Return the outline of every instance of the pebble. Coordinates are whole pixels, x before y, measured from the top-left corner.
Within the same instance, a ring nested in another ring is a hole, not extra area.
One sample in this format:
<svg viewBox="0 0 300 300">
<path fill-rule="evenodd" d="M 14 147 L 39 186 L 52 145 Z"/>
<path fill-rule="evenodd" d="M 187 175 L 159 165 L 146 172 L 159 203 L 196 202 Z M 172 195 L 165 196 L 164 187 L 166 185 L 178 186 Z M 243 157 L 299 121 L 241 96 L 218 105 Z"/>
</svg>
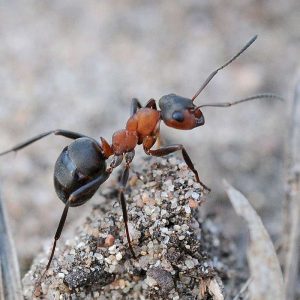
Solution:
<svg viewBox="0 0 300 300">
<path fill-rule="evenodd" d="M 185 205 L 184 207 L 186 214 L 191 214 L 191 209 L 189 205 Z"/>
<path fill-rule="evenodd" d="M 177 199 L 173 199 L 172 201 L 171 199 L 171 208 L 173 209 L 177 207 L 178 203 L 177 204 Z"/>
<path fill-rule="evenodd" d="M 186 259 L 185 261 L 185 265 L 186 265 L 188 269 L 190 269 L 194 268 L 195 265 L 193 260 L 191 259 Z"/>
<path fill-rule="evenodd" d="M 115 241 L 115 237 L 114 236 L 109 234 L 106 238 L 105 241 L 105 246 L 108 247 L 112 246 L 113 245 Z"/>
<path fill-rule="evenodd" d="M 175 224 L 173 228 L 175 229 L 173 230 L 180 231 L 181 230 L 181 226 L 176 224 Z"/>
<path fill-rule="evenodd" d="M 116 253 L 116 245 L 112 245 L 112 246 L 108 248 L 108 251 L 112 254 Z"/>
<path fill-rule="evenodd" d="M 172 165 L 176 165 L 176 167 L 179 163 L 176 157 L 173 157 L 169 158 L 169 163 Z"/>
<path fill-rule="evenodd" d="M 169 233 L 169 229 L 165 227 L 161 227 L 163 228 L 160 228 L 160 231 L 165 234 L 168 234 Z"/>
<path fill-rule="evenodd" d="M 191 195 L 193 199 L 198 200 L 200 197 L 200 195 L 196 192 L 192 192 Z"/>
<path fill-rule="evenodd" d="M 147 272 L 147 280 L 153 286 L 155 284 L 157 284 L 160 289 L 163 289 L 162 293 L 167 293 L 173 289 L 174 287 L 174 282 L 171 273 L 165 270 L 160 267 L 151 267 Z"/>
<path fill-rule="evenodd" d="M 122 255 L 119 251 L 116 255 L 116 260 L 118 261 L 122 260 Z"/>
<path fill-rule="evenodd" d="M 161 211 L 161 216 L 163 216 L 167 214 L 167 210 L 163 209 Z"/>
<path fill-rule="evenodd" d="M 164 191 L 162 192 L 161 193 L 161 197 L 164 198 L 168 198 L 168 193 Z"/>
<path fill-rule="evenodd" d="M 189 199 L 189 204 L 190 208 L 194 209 L 198 207 L 198 202 L 192 199 Z"/>
<path fill-rule="evenodd" d="M 183 224 L 182 226 L 181 224 L 181 228 L 184 233 L 186 231 L 189 230 L 189 226 L 187 224 Z"/>
<path fill-rule="evenodd" d="M 103 255 L 99 253 L 95 253 L 94 256 L 97 260 L 102 261 L 104 257 L 103 256 Z"/>
<path fill-rule="evenodd" d="M 84 242 L 80 242 L 77 246 L 76 248 L 79 249 L 84 247 L 85 245 L 85 243 Z"/>
<path fill-rule="evenodd" d="M 188 179 L 188 186 L 192 186 L 194 184 L 194 180 L 190 179 Z"/>
</svg>

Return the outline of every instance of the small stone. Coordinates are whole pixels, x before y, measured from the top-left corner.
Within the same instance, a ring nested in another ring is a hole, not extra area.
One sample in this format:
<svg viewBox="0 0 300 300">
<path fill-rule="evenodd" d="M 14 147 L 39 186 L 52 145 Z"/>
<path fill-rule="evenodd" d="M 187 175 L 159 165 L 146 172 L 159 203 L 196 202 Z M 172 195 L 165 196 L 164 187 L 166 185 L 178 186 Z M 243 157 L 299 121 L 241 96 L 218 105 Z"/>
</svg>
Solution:
<svg viewBox="0 0 300 300">
<path fill-rule="evenodd" d="M 144 192 L 142 195 L 142 199 L 144 204 L 152 206 L 156 204 L 156 203 L 155 199 L 151 198 L 148 193 Z"/>
<path fill-rule="evenodd" d="M 189 205 L 185 205 L 184 207 L 186 214 L 191 214 L 191 209 Z"/>
<path fill-rule="evenodd" d="M 187 224 L 183 224 L 182 226 L 181 224 L 181 229 L 183 232 L 187 232 L 185 231 L 189 230 L 189 226 Z"/>
<path fill-rule="evenodd" d="M 173 199 L 172 201 L 171 199 L 171 209 L 172 209 L 176 208 L 178 204 L 177 203 L 177 199 Z"/>
<path fill-rule="evenodd" d="M 80 242 L 77 246 L 76 248 L 79 249 L 85 246 L 85 243 L 84 242 Z"/>
<path fill-rule="evenodd" d="M 169 232 L 168 228 L 164 227 L 160 228 L 160 231 L 165 234 L 168 234 Z"/>
<path fill-rule="evenodd" d="M 146 279 L 146 283 L 149 284 L 147 285 L 151 287 L 156 285 L 157 284 L 156 280 L 151 277 L 147 277 Z"/>
<path fill-rule="evenodd" d="M 190 269 L 194 268 L 195 265 L 193 260 L 191 259 L 186 259 L 185 261 L 185 265 L 186 265 L 188 269 Z"/>
<path fill-rule="evenodd" d="M 164 198 L 168 198 L 168 193 L 163 191 L 162 193 L 161 191 L 161 197 Z"/>
<path fill-rule="evenodd" d="M 169 159 L 169 163 L 172 165 L 178 165 L 178 162 L 176 157 L 172 157 L 170 158 Z"/>
<path fill-rule="evenodd" d="M 99 253 L 95 253 L 94 256 L 97 260 L 102 261 L 104 257 L 103 256 L 103 255 Z"/>
<path fill-rule="evenodd" d="M 139 178 L 135 175 L 132 175 L 134 176 L 130 176 L 132 177 L 130 178 L 128 183 L 129 183 L 130 186 L 135 186 L 138 179 Z"/>
<path fill-rule="evenodd" d="M 167 210 L 163 209 L 161 211 L 161 216 L 163 216 L 163 215 L 167 214 Z"/>
<path fill-rule="evenodd" d="M 192 186 L 194 183 L 195 182 L 191 179 L 188 179 L 188 186 Z"/>
<path fill-rule="evenodd" d="M 156 283 L 163 293 L 164 294 L 166 294 L 170 292 L 174 287 L 174 282 L 171 273 L 165 270 L 160 267 L 151 267 L 147 272 L 147 281 L 151 283 L 153 287 Z"/>
<path fill-rule="evenodd" d="M 114 236 L 109 234 L 106 238 L 105 241 L 105 245 L 106 247 L 110 247 L 114 244 L 115 240 L 115 237 Z"/>
<path fill-rule="evenodd" d="M 120 289 L 124 289 L 126 285 L 126 283 L 124 279 L 120 279 L 119 281 L 119 285 Z"/>
<path fill-rule="evenodd" d="M 144 205 L 144 203 L 141 197 L 138 196 L 136 199 L 133 199 L 136 204 L 137 207 L 142 208 Z"/>
<path fill-rule="evenodd" d="M 65 276 L 65 274 L 61 272 L 62 273 L 58 273 L 58 278 L 59 278 L 63 279 Z"/>
<path fill-rule="evenodd" d="M 171 185 L 172 185 L 172 181 L 173 180 L 169 179 L 165 181 L 164 180 L 164 185 L 168 186 Z"/>
<path fill-rule="evenodd" d="M 192 191 L 190 190 L 186 192 L 184 196 L 186 200 L 187 199 L 190 198 L 192 194 Z"/>
<path fill-rule="evenodd" d="M 163 241 L 164 244 L 168 244 L 169 240 L 170 240 L 170 236 L 166 236 Z"/>
<path fill-rule="evenodd" d="M 198 207 L 198 202 L 192 199 L 190 199 L 189 202 L 189 207 L 193 209 L 194 209 Z"/>
<path fill-rule="evenodd" d="M 177 238 L 180 240 L 184 240 L 186 238 L 184 237 L 186 236 L 182 235 Z"/>
<path fill-rule="evenodd" d="M 192 198 L 196 200 L 199 199 L 200 195 L 196 192 L 192 192 L 192 195 L 191 193 Z"/>
<path fill-rule="evenodd" d="M 122 255 L 119 251 L 116 255 L 116 260 L 118 261 L 122 260 Z"/>
<path fill-rule="evenodd" d="M 152 215 L 153 211 L 154 211 L 152 207 L 147 205 L 148 206 L 145 206 L 144 210 L 147 216 L 148 214 L 148 216 Z"/>
<path fill-rule="evenodd" d="M 110 258 L 111 257 L 106 257 L 105 260 L 106 263 L 111 264 L 112 262 Z"/>
<path fill-rule="evenodd" d="M 99 232 L 98 228 L 94 228 L 92 231 L 92 236 L 96 238 L 100 237 L 99 236 Z"/>
<path fill-rule="evenodd" d="M 181 230 L 181 226 L 176 224 L 175 224 L 173 228 L 175 229 L 173 230 L 180 231 Z"/>
<path fill-rule="evenodd" d="M 109 252 L 112 254 L 114 254 L 116 251 L 116 245 L 112 245 L 112 246 L 108 248 Z"/>
</svg>

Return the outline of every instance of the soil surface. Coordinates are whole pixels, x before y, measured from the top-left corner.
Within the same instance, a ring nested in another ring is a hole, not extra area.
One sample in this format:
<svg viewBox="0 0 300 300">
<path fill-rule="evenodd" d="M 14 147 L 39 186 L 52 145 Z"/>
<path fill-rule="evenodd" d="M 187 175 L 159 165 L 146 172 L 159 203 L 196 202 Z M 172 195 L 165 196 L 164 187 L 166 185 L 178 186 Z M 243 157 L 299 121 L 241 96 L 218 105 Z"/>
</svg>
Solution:
<svg viewBox="0 0 300 300">
<path fill-rule="evenodd" d="M 198 98 L 197 103 L 209 103 L 234 100 L 263 92 L 270 92 L 279 94 L 287 99 L 286 104 L 271 100 L 257 101 L 226 109 L 220 108 L 203 108 L 206 124 L 202 127 L 189 131 L 181 131 L 161 126 L 162 135 L 166 143 L 181 143 L 185 145 L 199 172 L 202 181 L 212 188 L 205 207 L 206 215 L 216 215 L 215 222 L 222 225 L 224 231 L 243 251 L 247 237 L 245 229 L 228 204 L 220 181 L 225 178 L 249 198 L 262 217 L 275 242 L 281 229 L 282 206 L 284 193 L 283 174 L 284 136 L 287 124 L 286 112 L 293 92 L 294 77 L 299 68 L 299 51 L 300 47 L 299 24 L 300 2 L 296 0 L 264 1 L 249 0 L 245 1 L 138 1 L 132 0 L 114 1 L 21 1 L 4 1 L 0 5 L 0 130 L 1 134 L 0 149 L 4 150 L 39 133 L 58 128 L 76 131 L 97 138 L 102 136 L 110 140 L 113 132 L 124 127 L 129 115 L 131 98 L 138 97 L 143 104 L 151 98 L 158 99 L 165 94 L 174 93 L 191 98 L 210 73 L 241 49 L 252 36 L 258 34 L 258 40 L 240 58 L 218 74 Z M 53 186 L 53 166 L 60 152 L 69 141 L 61 137 L 49 137 L 17 153 L 0 158 L 1 193 L 6 202 L 23 274 L 28 270 L 32 260 L 54 235 L 63 206 L 56 196 Z M 71 210 L 66 227 L 73 228 L 73 221 L 85 216 L 91 205 L 99 203 L 99 196 L 95 196 L 90 202 L 78 209 Z"/>
</svg>

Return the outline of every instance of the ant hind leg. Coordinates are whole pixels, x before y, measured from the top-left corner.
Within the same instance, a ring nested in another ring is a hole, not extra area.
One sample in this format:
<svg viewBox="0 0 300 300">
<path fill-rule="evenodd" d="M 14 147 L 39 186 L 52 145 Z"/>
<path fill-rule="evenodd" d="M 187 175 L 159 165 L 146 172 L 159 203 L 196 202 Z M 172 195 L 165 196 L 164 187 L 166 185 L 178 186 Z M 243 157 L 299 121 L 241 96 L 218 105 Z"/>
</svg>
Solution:
<svg viewBox="0 0 300 300">
<path fill-rule="evenodd" d="M 93 180 L 84 185 L 73 192 L 69 197 L 66 203 L 61 217 L 59 223 L 58 227 L 55 234 L 52 248 L 50 256 L 46 267 L 36 284 L 36 288 L 39 286 L 46 273 L 49 269 L 53 258 L 56 247 L 57 242 L 59 239 L 61 235 L 62 231 L 64 227 L 68 212 L 70 206 L 84 195 L 85 195 L 87 191 L 93 190 L 97 190 L 101 184 L 107 180 L 109 178 L 110 174 L 109 172 L 105 172 L 105 173 L 100 175 Z"/>
<path fill-rule="evenodd" d="M 0 156 L 7 154 L 11 152 L 15 152 L 22 149 L 39 140 L 51 134 L 64 136 L 64 137 L 72 139 L 76 139 L 79 138 L 84 137 L 86 136 L 79 133 L 74 132 L 60 129 L 56 129 L 58 130 L 52 130 L 38 135 L 29 139 L 28 140 L 17 145 L 8 150 L 4 151 L 0 153 Z"/>
</svg>

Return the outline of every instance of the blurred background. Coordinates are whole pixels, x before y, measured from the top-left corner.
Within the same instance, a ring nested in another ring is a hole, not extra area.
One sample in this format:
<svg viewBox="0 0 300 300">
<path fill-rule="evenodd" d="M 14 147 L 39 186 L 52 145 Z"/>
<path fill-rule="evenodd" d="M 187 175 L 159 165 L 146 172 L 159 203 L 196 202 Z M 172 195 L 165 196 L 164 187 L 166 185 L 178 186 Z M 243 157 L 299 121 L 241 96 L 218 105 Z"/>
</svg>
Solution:
<svg viewBox="0 0 300 300">
<path fill-rule="evenodd" d="M 39 133 L 58 128 L 75 131 L 98 138 L 102 136 L 110 140 L 113 132 L 124 127 L 129 115 L 131 98 L 136 97 L 143 103 L 152 98 L 158 99 L 165 94 L 174 93 L 191 98 L 211 72 L 239 51 L 253 35 L 258 34 L 258 40 L 236 61 L 217 75 L 197 100 L 198 104 L 235 100 L 259 93 L 268 92 L 279 94 L 287 99 L 286 103 L 267 100 L 253 102 L 230 108 L 203 108 L 206 120 L 205 126 L 189 131 L 180 131 L 161 125 L 162 135 L 169 143 L 183 143 L 190 154 L 202 179 L 212 190 L 203 209 L 210 214 L 215 214 L 226 235 L 232 236 L 242 248 L 248 237 L 241 221 L 234 214 L 225 196 L 222 184 L 223 177 L 245 194 L 258 211 L 275 241 L 280 233 L 284 192 L 284 149 L 287 126 L 287 109 L 293 93 L 294 78 L 299 66 L 300 32 L 300 2 L 296 0 L 262 1 L 251 0 L 215 1 L 204 0 L 160 1 L 113 0 L 109 1 L 52 1 L 0 1 L 0 151 L 4 150 Z M 53 185 L 53 170 L 54 164 L 63 147 L 71 141 L 61 137 L 51 136 L 15 154 L 0 158 L 0 176 L 1 194 L 6 202 L 23 274 L 28 269 L 34 256 L 53 238 L 63 207 L 55 193 Z M 70 210 L 67 227 L 72 228 L 72 223 L 89 212 L 92 204 L 87 203 L 84 207 Z M 97 196 L 90 202 L 97 203 Z"/>
</svg>

